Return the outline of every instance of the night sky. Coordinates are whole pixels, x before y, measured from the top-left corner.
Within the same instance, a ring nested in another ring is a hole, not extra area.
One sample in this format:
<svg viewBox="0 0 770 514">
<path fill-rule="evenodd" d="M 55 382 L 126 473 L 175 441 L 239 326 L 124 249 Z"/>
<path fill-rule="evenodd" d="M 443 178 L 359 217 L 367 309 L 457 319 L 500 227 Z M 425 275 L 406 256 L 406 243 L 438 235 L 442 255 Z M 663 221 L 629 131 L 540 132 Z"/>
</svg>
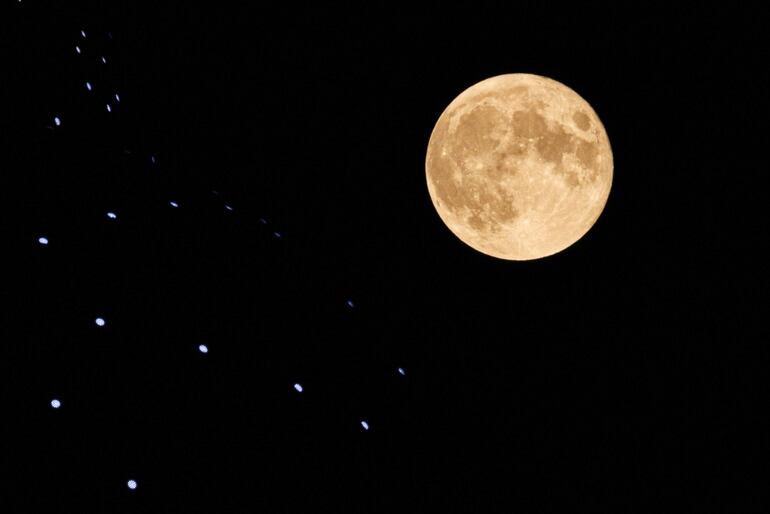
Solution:
<svg viewBox="0 0 770 514">
<path fill-rule="evenodd" d="M 276 8 L 254 2 L 159 5 L 110 2 L 87 4 L 15 0 L 2 7 L 3 43 L 9 57 L 3 97 L 2 220 L 4 269 L 0 342 L 0 513 L 502 512 L 763 511 L 768 507 L 767 410 L 766 234 L 768 52 L 762 49 L 768 20 L 761 13 L 697 5 L 656 9 L 634 4 L 560 6 L 519 2 L 408 7 L 391 4 Z M 607 130 L 614 155 L 613 187 L 601 218 L 583 238 L 562 252 L 540 260 L 519 262 L 490 258 L 459 241 L 438 218 L 425 185 L 425 153 L 432 128 L 442 111 L 463 89 L 490 76 L 521 72 L 550 76 L 574 89 L 593 106 Z"/>
</svg>

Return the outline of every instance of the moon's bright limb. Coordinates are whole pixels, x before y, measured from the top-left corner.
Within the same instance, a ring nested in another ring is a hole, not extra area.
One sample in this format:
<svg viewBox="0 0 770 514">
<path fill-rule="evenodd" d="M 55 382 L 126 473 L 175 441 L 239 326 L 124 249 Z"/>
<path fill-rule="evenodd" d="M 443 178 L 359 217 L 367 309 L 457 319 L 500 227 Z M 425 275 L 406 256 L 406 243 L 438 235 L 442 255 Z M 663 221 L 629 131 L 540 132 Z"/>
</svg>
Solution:
<svg viewBox="0 0 770 514">
<path fill-rule="evenodd" d="M 457 237 L 473 248 L 488 255 L 509 260 L 530 260 L 552 255 L 572 245 L 592 227 L 604 208 L 612 185 L 613 158 L 609 140 L 603 125 L 591 106 L 573 90 L 555 80 L 532 74 L 508 74 L 490 78 L 471 86 L 454 99 L 440 116 L 431 134 L 426 157 L 426 176 L 429 193 L 440 218 Z"/>
</svg>

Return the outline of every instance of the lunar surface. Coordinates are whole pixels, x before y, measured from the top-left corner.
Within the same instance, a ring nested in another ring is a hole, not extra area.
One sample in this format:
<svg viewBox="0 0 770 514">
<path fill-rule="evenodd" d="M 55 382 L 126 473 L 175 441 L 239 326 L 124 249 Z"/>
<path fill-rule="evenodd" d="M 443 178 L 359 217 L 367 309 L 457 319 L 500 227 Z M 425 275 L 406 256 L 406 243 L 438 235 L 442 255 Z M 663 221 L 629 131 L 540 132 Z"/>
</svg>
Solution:
<svg viewBox="0 0 770 514">
<path fill-rule="evenodd" d="M 555 80 L 531 74 L 507 74 L 490 78 L 471 86 L 454 99 L 440 116 L 431 134 L 426 157 L 426 175 L 428 188 L 434 207 L 444 223 L 460 240 L 484 254 L 507 260 L 531 260 L 555 254 L 575 243 L 592 227 L 604 208 L 611 188 L 613 172 L 613 159 L 609 140 L 603 125 L 591 106 L 573 90 Z"/>
</svg>

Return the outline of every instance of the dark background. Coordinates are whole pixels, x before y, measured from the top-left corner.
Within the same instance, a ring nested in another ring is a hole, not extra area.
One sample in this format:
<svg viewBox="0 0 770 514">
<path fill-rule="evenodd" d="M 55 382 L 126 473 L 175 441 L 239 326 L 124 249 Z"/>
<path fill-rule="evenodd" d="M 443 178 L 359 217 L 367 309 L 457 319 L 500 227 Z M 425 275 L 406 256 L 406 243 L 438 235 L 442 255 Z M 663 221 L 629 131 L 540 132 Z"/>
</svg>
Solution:
<svg viewBox="0 0 770 514">
<path fill-rule="evenodd" d="M 162 5 L 113 2 L 86 5 L 9 1 L 2 16 L 9 62 L 3 105 L 2 223 L 5 266 L 0 399 L 3 405 L 1 512 L 394 512 L 622 511 L 672 507 L 690 511 L 765 511 L 767 506 L 766 409 L 767 330 L 761 318 L 765 300 L 767 64 L 762 13 L 704 4 L 664 8 L 511 2 L 410 7 L 390 4 L 274 8 L 251 2 Z M 542 74 L 565 83 L 590 102 L 607 128 L 614 154 L 614 184 L 604 213 L 586 237 L 557 255 L 536 261 L 511 263 L 486 256 L 461 243 L 441 222 L 426 191 L 424 153 L 436 119 L 457 93 L 485 78 L 514 71 Z"/>
</svg>

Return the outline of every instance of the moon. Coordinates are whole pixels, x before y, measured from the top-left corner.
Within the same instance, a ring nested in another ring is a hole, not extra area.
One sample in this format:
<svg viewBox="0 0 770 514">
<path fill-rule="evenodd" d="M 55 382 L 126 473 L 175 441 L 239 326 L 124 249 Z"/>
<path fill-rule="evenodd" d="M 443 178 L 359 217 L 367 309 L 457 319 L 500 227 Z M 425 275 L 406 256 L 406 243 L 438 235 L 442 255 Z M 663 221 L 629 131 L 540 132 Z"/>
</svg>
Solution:
<svg viewBox="0 0 770 514">
<path fill-rule="evenodd" d="M 582 238 L 594 224 L 604 209 L 612 185 L 613 157 L 607 133 L 597 114 L 587 102 L 573 90 L 556 80 L 534 74 L 516 73 L 492 77 L 469 87 L 453 100 L 439 117 L 431 134 L 426 155 L 426 179 L 431 200 L 441 220 L 459 239 L 479 252 L 501 259 L 520 261 L 542 258 L 558 253 Z"/>
</svg>

